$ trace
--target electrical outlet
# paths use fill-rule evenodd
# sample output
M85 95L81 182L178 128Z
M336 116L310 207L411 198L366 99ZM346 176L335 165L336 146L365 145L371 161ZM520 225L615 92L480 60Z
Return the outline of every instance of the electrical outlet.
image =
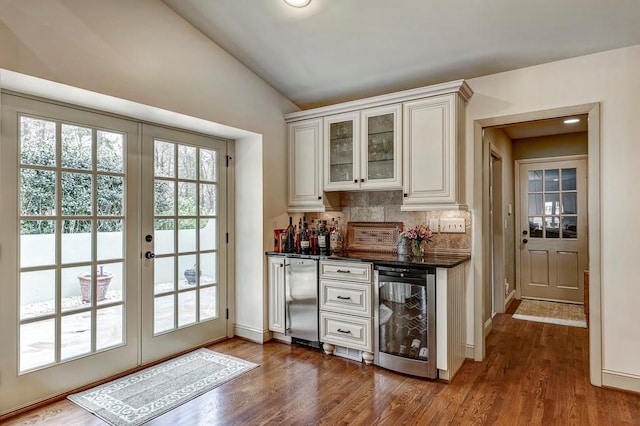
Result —
M465 233L465 218L440 218L440 233Z
M429 219L428 224L429 230L433 233L438 233L439 231L438 226L439 228L439 222L437 218L431 218L433 219Z

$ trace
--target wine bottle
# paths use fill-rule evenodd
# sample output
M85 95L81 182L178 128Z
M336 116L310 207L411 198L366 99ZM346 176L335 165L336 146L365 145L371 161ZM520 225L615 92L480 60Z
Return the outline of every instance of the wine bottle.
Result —
M295 252L295 229L292 223L292 218L290 215L289 220L289 224L286 231L285 250L286 253L291 253Z
M301 232L300 233L300 253L304 255L309 255L310 253L310 238L306 221L304 221L303 224L303 228Z
M318 237L318 246L320 255L330 255L328 235L326 228L327 223L324 219L320 225L320 229Z

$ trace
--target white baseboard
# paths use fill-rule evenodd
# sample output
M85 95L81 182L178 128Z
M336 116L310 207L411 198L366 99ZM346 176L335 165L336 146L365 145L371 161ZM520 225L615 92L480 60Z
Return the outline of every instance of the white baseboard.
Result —
M235 336L241 337L248 340L261 344L262 344L268 341L272 338L271 332L268 330L259 330L249 327L236 324L234 327L234 332Z
M629 391L636 393L640 393L640 376L623 373L607 370L603 370L602 375L602 386L612 388Z
M475 357L475 349L474 345L468 344L466 345L465 356L466 358L471 359L473 360Z
M291 338L290 336L286 336L285 334L277 332L272 332L272 338L277 341L289 344L291 344Z
M514 290L512 290L509 294L505 300L504 306L505 308L506 309L514 298L515 298L516 291Z
M484 327L484 336L485 338L489 335L492 330L492 319L490 318L485 322Z

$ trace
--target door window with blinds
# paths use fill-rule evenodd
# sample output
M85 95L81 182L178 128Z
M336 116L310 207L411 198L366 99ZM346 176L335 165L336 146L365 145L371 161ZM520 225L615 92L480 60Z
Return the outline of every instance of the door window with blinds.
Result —
M529 233L530 238L563 239L577 239L578 219L576 173L576 168L555 168L549 169L532 170L528 172L528 199Z

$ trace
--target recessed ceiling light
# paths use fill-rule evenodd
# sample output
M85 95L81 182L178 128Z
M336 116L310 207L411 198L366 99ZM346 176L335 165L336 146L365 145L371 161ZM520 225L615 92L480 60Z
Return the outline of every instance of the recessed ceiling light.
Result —
M565 119L564 122L566 124L572 124L577 123L581 120L578 118L572 118L568 119Z
M303 7L307 6L310 2L312 0L284 0L285 2L291 6L300 8Z

